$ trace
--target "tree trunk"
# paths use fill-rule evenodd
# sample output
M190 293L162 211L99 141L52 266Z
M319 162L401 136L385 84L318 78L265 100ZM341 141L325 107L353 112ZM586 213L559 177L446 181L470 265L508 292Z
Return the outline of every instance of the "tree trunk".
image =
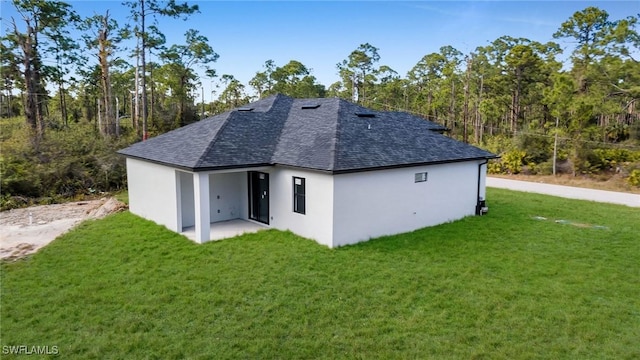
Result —
M481 128L482 130L482 120L480 110L480 106L482 102L483 92L483 76L480 76L480 81L479 92L476 107L475 120L474 139L476 145L481 143L482 139Z
M66 101L65 90L63 81L59 81L59 92L60 102L61 114L64 126L67 127L68 125L68 115Z
M150 97L149 112L149 116L151 124L152 128L153 127L155 123L154 116L154 111L155 99L154 92L155 92L153 76L153 68L152 66L149 70L150 88Z
M24 68L23 73L25 84L26 94L23 100L24 106L24 111L27 125L31 131L31 140L36 147L42 138L44 129L40 102L39 97L40 86L37 85L40 78L38 73L37 40L35 30L31 25L29 21L25 20L27 23L27 31L23 34L18 32L17 27L13 22L14 30L14 34L18 40L18 43L23 53L23 64Z
M455 135L455 86L455 82L453 78L451 80L451 97L449 109L449 117L451 125L452 135Z
M140 60L140 50L138 44L136 47L136 59L135 82L135 87L133 96L134 102L132 116L134 127L139 135L141 135L140 128L140 108L139 95L140 81L139 76L140 68L139 64Z
M142 71L142 123L143 121L142 132L143 140L146 140L148 136L147 123L147 104L146 81L146 62L145 58L146 48L146 40L145 17L145 1L141 0L141 18L142 40L142 51L141 55Z
M469 106L469 85L470 81L471 63L470 59L467 63L467 67L465 79L464 90L463 116L463 142L468 144L468 123L469 115L468 110Z
M427 117L432 116L432 119L436 120L435 113L432 109L432 101L433 95L431 90L429 89L427 96Z
M43 108L46 90L42 83L40 71L41 69L41 64L40 57L37 51L38 42L37 33L34 29L32 29L33 35L33 57L32 66L33 72L32 72L35 91L35 100L36 120L37 124L36 135L39 140L43 138L45 129L44 112Z
M104 116L102 120L102 125L100 129L101 134L105 137L115 135L115 121L114 110L111 102L112 98L112 92L110 80L109 63L109 59L110 52L108 42L108 21L109 15L108 11L103 19L102 28L99 32L98 37L98 41L99 51L98 55L101 74L102 98L103 110Z

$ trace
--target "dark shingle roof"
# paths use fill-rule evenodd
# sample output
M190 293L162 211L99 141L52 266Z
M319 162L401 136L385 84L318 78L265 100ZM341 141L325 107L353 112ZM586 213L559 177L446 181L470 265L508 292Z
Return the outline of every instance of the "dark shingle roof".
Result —
M371 110L338 98L295 99L282 95L275 95L244 106L236 110L217 115L133 145L118 152L126 156L165 164L195 171L279 164L335 172L360 171L381 168L493 158L494 154L439 134L444 128L437 124L404 112L385 112Z

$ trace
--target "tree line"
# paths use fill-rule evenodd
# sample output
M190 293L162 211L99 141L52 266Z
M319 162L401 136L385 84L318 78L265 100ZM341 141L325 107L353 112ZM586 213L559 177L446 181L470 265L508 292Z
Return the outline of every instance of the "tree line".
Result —
M181 44L168 44L157 23L160 18L186 19L199 11L198 6L174 1L129 0L122 3L129 9L129 21L119 22L107 12L83 19L64 1L12 0L19 17L2 20L8 27L0 43L1 63L0 116L6 117L24 116L25 140L33 156L41 151L49 131L56 134L84 124L88 136L112 145L141 140L276 93L302 98L319 97L340 97L375 109L408 111L446 126L451 136L502 154L504 159L491 167L495 172L519 172L525 167L534 172L556 172L556 165L550 166L553 146L554 160L566 161L574 174L608 170L620 171L622 163L629 175L638 170L640 134L638 99L640 95L640 37L638 29L639 14L621 19L610 19L607 12L596 7L587 7L560 24L552 38L573 44L566 65L558 59L563 52L558 43L503 36L466 54L449 45L425 56L404 76L381 62L379 49L368 43L361 44L335 66L340 79L327 87L317 81L309 67L294 59L283 65L268 59L247 84L243 84L231 74L217 74L214 65L219 56L206 38L195 29L188 29ZM222 86L217 99L207 102L203 93L198 102L202 82L214 79ZM5 176L11 161L2 157ZM126 54L135 64L124 60L120 54Z

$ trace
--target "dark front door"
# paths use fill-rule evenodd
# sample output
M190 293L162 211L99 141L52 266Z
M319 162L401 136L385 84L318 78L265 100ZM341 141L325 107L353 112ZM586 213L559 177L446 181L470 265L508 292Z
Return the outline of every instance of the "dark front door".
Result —
M249 218L267 224L269 223L269 174L260 172L248 172L249 196Z

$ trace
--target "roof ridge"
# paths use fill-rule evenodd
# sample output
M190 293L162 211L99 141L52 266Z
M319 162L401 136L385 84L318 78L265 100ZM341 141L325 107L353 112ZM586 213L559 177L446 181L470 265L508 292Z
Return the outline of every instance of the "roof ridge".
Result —
M203 152L198 158L194 166L194 169L201 166L204 161L204 159L209 152L210 150L213 146L218 140L220 135L226 127L229 122L231 117L234 113L232 109L228 114L223 123L216 133L213 139L209 143Z
M284 94L276 93L275 98L271 105L270 110L274 107L279 100L286 99L292 99L289 103L289 107L286 113L286 117L283 122L282 127L278 133L277 138L274 145L273 150L270 156L270 164L276 164L276 155L281 145L281 140L283 136L285 126L289 122L291 110L293 109L293 104L296 99L285 95Z
M338 153L338 138L340 134L339 126L340 128L341 118L340 113L344 103L346 102L345 100L340 98L336 98L338 102L336 113L336 120L335 124L334 135L332 138L332 143L330 147L331 156L330 157L329 170L334 171L336 167L336 160Z

